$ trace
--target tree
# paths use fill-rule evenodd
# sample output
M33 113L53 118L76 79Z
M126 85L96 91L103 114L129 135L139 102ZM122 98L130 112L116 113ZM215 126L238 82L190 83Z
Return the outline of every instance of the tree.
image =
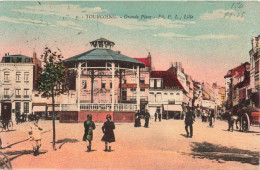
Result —
M52 111L53 131L53 149L56 150L55 143L56 134L55 131L55 121L56 117L55 112L55 96L63 93L68 90L67 89L66 80L67 76L67 71L63 63L62 58L63 58L62 54L57 54L57 52L52 52L47 46L42 56L43 62L44 64L43 69L39 77L38 81L39 87L39 91L43 93L47 98L51 97L52 101L52 107L53 111Z

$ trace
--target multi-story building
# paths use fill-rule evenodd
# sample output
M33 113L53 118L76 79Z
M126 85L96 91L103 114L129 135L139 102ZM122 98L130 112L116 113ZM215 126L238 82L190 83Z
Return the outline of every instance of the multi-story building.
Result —
M259 104L259 93L260 89L259 76L259 69L260 51L260 45L259 38L260 40L260 35L257 36L259 37L254 37L252 40L252 48L249 52L250 58L250 83L249 92L251 96L252 100L250 101L252 101L251 105L256 107L260 107Z
M215 95L214 89L207 83L203 82L202 85L202 107L207 110L214 110L214 111L216 110Z
M158 107L163 114L163 117L168 118L180 116L183 110L183 96L184 96L186 92L184 88L181 83L176 76L176 75L169 71L151 71L150 83L149 92L149 96L148 109L152 116L155 112Z
M246 62L228 71L227 75L224 76L224 78L226 78L230 79L229 91L228 93L227 106L226 104L227 109L238 106L240 104L245 103L245 102L248 98L247 92L250 82L250 75L249 71L248 71L250 67L250 63Z
M15 119L15 114L27 113L25 114L31 113L32 105L32 101L33 79L33 59L27 56L21 55L8 55L3 56L2 60L0 64L0 98L1 104L0 111L2 118L11 119L9 118Z

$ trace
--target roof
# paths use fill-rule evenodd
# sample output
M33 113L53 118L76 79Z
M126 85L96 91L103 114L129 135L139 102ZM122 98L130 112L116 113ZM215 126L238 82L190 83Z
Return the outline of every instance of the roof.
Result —
M3 56L3 58L8 57L13 57L26 58L30 58L30 57L22 55L16 54L18 55L11 55Z
M115 45L115 43L111 41L104 38L100 38L96 40L89 42L92 43L98 41L106 41L112 43L114 43Z
M145 67L150 67L150 59L148 58L133 58L136 59L138 61L139 61L145 64Z
M176 75L169 71L151 71L151 78L162 78L163 80L163 87L165 88L166 86L170 87L169 86L173 87L172 86L183 89L185 92L185 90L181 83L176 76Z
M224 77L224 78L229 77L233 77L233 76L237 77L241 77L244 73L245 69L245 65L250 65L250 63L246 62L242 64L228 71L228 72Z
M145 64L141 62L127 56L120 53L121 52L116 52L110 49L93 49L83 53L67 59L63 61L67 62L71 62L88 61L111 61L129 63L136 64L142 67L145 67Z

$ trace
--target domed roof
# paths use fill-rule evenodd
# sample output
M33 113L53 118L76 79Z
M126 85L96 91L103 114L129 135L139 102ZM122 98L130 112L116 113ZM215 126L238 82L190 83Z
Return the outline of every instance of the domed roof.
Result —
M90 42L93 47L94 45L94 49L87 51L83 53L64 60L66 62L82 62L87 61L106 62L108 61L113 62L111 61L115 62L127 64L131 64L138 65L142 68L146 67L145 66L145 64L137 60L122 54L119 52L114 51L110 49L115 43L111 41L110 41L103 38Z

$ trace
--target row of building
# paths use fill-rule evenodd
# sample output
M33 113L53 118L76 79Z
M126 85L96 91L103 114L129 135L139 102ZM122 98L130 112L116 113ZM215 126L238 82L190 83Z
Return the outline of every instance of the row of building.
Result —
M229 70L228 71L226 75L224 76L225 80L225 108L232 111L237 112L242 109L245 108L252 108L249 110L258 110L255 108L259 108L259 96L260 96L259 92L260 88L259 79L259 64L260 48L260 44L259 40L260 38L260 34L256 37L252 38L252 48L249 52L250 62L246 62L239 65Z
M169 69L162 71L154 70L152 66L152 57L150 52L146 58L131 58L124 55L120 52L111 50L115 43L111 41L101 38L90 43L93 49L65 60L64 62L69 71L69 91L55 97L56 104L55 111L58 112L62 121L77 122L84 121L88 113L92 113L95 119L99 121L104 114L111 113L114 121L133 121L135 111L139 109L142 113L147 108L152 116L158 108L165 118L174 118L181 117L186 110L186 106L191 106L196 110L202 112L212 110L217 114L223 110L223 105L225 98L225 87L218 86L216 82L212 85L205 82L200 82L193 80L191 76L185 73L181 63L176 61L170 65ZM15 115L23 113L30 114L40 113L48 117L52 113L51 100L37 90L37 78L42 69L42 64L34 51L33 57L18 55L11 55L7 54L3 56L0 65L0 90L1 116L15 119Z

